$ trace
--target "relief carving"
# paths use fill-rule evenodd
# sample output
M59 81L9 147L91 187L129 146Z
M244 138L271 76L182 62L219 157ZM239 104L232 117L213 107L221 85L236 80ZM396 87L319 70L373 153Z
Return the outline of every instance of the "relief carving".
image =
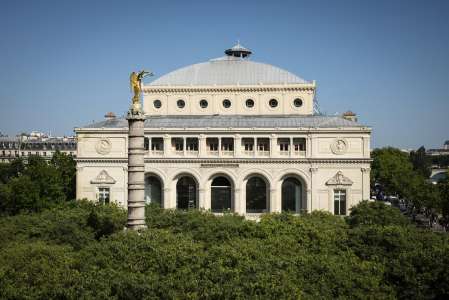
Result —
M108 138L105 138L101 139L97 142L96 147L95 147L98 154L105 155L109 153L110 153L112 147L111 143Z
M337 155L345 154L347 152L348 148L348 143L346 139L340 138L336 138L331 144L331 152Z

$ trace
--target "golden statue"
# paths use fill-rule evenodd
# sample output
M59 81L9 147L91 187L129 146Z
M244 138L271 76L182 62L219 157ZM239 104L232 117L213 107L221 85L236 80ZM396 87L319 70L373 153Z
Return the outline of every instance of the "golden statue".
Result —
M139 72L138 73L134 72L131 73L130 78L130 84L131 90L134 94L133 98L132 99L133 104L136 104L140 102L140 98L141 88L142 79L147 76L151 76L154 74L153 73L143 70Z

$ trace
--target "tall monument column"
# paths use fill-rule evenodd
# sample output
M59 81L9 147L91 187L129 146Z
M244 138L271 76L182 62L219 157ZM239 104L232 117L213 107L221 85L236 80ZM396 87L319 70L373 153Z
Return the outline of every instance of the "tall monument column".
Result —
M141 85L141 81L143 77L151 73L142 71L138 73L132 72L130 80L132 89L134 93L131 106L128 112L127 117L129 127L128 140L128 211L127 228L133 230L146 229L145 216L144 183L144 124L145 118L142 110L140 101Z

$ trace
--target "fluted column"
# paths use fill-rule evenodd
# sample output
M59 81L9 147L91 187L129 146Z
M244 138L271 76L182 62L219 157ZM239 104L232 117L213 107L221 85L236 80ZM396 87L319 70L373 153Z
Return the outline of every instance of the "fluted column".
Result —
M145 119L143 114L139 109L133 110L131 109L127 117L129 126L128 141L128 214L127 227L132 230L137 230L146 228L145 219L144 182L144 152L144 121Z

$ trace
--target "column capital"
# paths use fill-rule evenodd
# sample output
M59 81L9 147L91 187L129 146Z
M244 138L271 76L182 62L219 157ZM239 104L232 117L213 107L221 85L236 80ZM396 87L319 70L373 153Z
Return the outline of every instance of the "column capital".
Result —
M318 168L316 167L312 167L308 170L312 173L316 173L318 170Z

